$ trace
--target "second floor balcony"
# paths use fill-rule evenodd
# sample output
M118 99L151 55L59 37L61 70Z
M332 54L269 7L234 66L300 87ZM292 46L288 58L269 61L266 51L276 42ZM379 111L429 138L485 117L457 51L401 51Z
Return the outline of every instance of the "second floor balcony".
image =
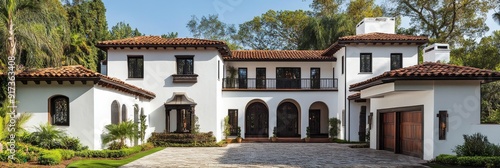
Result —
M336 78L324 78L312 79L308 78L296 79L287 79L265 78L261 79L251 78L242 79L234 78L235 79L227 78L223 78L223 90L229 91L232 90L285 90L283 91L290 90L309 90L336 91L338 88L338 83Z

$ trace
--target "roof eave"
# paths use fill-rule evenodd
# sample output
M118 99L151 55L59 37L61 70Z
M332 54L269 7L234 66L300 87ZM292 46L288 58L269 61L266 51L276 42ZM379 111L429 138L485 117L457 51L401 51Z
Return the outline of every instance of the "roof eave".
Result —
M399 80L478 80L483 82L481 83L486 83L494 81L500 80L500 76L490 77L479 77L474 76L470 77L471 76L457 77L417 77L413 76L411 77L389 77L383 78L367 83L362 84L358 86L351 87L350 86L349 91L360 91L381 84L393 82Z

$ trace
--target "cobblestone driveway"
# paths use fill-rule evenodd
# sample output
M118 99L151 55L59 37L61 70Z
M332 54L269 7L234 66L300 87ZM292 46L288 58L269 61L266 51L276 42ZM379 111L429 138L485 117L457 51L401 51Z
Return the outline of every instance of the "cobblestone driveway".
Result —
M365 148L361 149L350 148L344 144L322 143L245 143L241 144L231 144L226 147L200 148L168 148L125 165L123 167L127 168L144 167L425 167L420 164L426 162L422 160L414 157L394 154L386 151L379 151Z

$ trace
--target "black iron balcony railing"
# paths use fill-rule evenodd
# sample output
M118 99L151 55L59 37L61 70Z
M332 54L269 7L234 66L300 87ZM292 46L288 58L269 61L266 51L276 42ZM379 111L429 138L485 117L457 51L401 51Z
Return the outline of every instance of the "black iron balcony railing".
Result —
M308 78L298 79L284 79L266 78L258 79L254 78L242 79L235 78L237 79L223 78L223 89L229 90L246 89L270 89L274 90L279 89L285 89L308 90L334 90L338 88L337 83L338 85L337 79L331 78L326 78L312 79Z

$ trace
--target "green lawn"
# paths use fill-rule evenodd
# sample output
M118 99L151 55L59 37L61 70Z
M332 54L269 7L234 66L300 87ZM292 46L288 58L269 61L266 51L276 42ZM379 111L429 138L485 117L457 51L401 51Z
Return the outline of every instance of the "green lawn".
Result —
M132 156L125 159L117 160L92 160L94 159L79 160L72 163L67 166L69 168L87 168L85 167L93 168L97 167L102 168L116 168L136 160L143 157L151 154L164 149L164 147L159 147L146 151L140 152Z

